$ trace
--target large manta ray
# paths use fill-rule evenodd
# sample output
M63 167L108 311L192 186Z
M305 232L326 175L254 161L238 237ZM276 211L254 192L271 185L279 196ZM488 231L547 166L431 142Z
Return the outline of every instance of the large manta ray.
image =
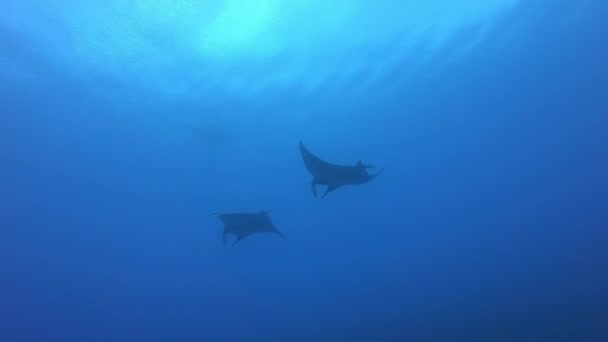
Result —
M373 165L363 164L360 160L354 166L332 164L321 159L311 153L300 140L299 145L301 154L305 165L308 171L312 174L313 178L311 182L311 189L314 196L317 197L317 193L316 184L327 185L327 189L325 193L321 198L323 198L333 191L342 186L349 185L363 184L372 180L384 170L384 168L375 174L369 174L366 169L374 167Z
M272 223L268 215L272 211L267 211L261 210L260 212L250 213L237 213L215 214L213 215L220 218L225 226L222 235L222 240L225 245L227 242L227 235L232 234L236 235L236 241L232 244L234 246L241 240L255 233L260 233L265 232L277 234L286 239L286 238Z

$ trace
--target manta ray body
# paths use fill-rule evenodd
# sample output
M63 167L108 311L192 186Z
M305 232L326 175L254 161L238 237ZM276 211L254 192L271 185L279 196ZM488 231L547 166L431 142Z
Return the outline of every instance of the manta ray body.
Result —
M260 212L246 213L235 213L213 214L223 222L224 228L222 235L222 240L225 245L227 242L228 234L236 235L236 240L233 244L233 246L243 239L255 233L274 233L286 239L286 238L273 224L268 215L271 211L267 211L261 210Z
M327 189L321 198L323 198L333 191L345 185L352 185L363 184L371 181L385 169L383 168L375 174L369 174L367 169L375 167L373 165L363 164L360 160L354 165L339 165L330 163L321 159L310 152L300 140L299 145L302 158L307 169L313 177L311 184L311 190L314 196L317 197L317 185L327 185Z

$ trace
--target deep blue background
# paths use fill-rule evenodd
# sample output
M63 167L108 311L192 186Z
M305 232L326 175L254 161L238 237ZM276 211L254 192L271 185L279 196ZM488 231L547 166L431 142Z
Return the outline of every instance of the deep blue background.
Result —
M378 24L385 14L396 29L382 41L370 40L355 48L329 44L326 31L301 38L299 50L286 43L279 51L259 56L251 48L232 61L228 51L201 61L171 45L180 40L163 26L130 38L105 35L106 46L136 44L141 54L118 54L115 61L102 45L77 58L79 42L89 39L48 6L15 5L3 0L0 33L0 337L4 341L60 341L161 340L168 341L281 340L544 341L608 341L608 103L608 27L605 1L527 1L510 5L489 20L462 24L438 47L428 48L432 33L424 33L416 40L401 39L397 9L415 8L383 2L374 14ZM359 161L388 166L383 174L370 184L339 189L321 201L312 197L297 145L300 138L315 154L339 164ZM274 209L270 216L289 241L270 235L251 236L234 247L221 245L221 224L212 213ZM155 59L136 43L156 42L160 51L176 51L169 64L150 71L144 67ZM365 33L365 21L342 29L344 38ZM104 25L116 12L100 13L90 25ZM330 17L339 4L323 7L319 17ZM350 62L364 65L341 74ZM310 52L317 42L321 53Z

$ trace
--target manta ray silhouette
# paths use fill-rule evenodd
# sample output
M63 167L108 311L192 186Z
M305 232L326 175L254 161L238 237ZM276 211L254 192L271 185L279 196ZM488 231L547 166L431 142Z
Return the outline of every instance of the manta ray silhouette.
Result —
M325 193L321 198L323 198L333 191L345 185L354 185L367 183L372 180L384 170L383 168L375 174L369 174L366 170L375 166L364 164L359 160L354 166L332 164L321 159L311 153L300 140L299 145L301 154L305 165L308 171L312 174L313 178L311 182L311 191L316 198L317 194L316 184L327 185L327 189Z
M262 233L264 232L277 234L286 239L286 237L280 232L278 230L271 221L268 215L271 211L267 211L261 210L260 212L250 213L235 213L213 214L221 219L224 225L224 230L222 234L222 240L225 245L227 242L227 235L232 234L236 235L236 240L233 244L233 246L243 239L255 233Z

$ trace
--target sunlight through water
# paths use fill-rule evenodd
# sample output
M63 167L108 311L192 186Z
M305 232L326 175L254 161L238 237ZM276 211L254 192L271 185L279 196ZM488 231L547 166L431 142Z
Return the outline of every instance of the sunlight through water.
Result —
M50 65L85 79L108 79L130 86L145 87L164 96L175 98L186 97L202 92L215 91L246 97L254 97L267 90L291 87L297 92L305 93L348 86L364 91L399 66L404 78L438 54L445 53L444 64L475 48L497 19L516 5L517 0L468 0L449 2L436 0L331 2L318 0L296 0L287 2L275 0L231 0L203 3L190 0L172 1L141 0L130 4L121 1L61 2L13 2L0 5L0 23L48 58ZM454 35L471 28L475 31L457 46L454 53L442 50ZM25 79L27 66L20 64L3 67L15 78L15 68L21 68Z

